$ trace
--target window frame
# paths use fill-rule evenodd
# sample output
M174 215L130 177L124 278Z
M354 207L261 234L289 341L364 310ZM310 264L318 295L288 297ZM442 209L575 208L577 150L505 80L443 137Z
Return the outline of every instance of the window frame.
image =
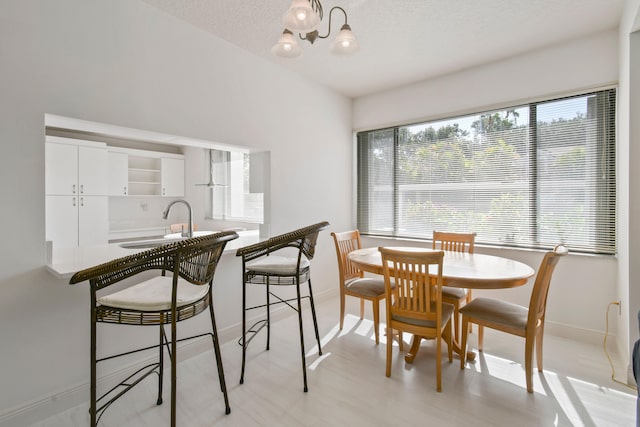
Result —
M543 104L573 98L604 94L608 97L603 108L607 109L603 116L603 131L612 133L598 138L598 143L606 142L607 151L598 150L598 162L606 160L607 176L605 183L610 190L602 189L597 193L598 197L606 197L605 206L599 201L588 207L607 211L606 216L611 221L591 226L596 234L605 233L605 240L611 244L604 250L598 249L598 244L593 244L593 250L582 248L571 251L602 255L615 255L617 251L617 159L616 155L617 145L617 86L608 86L560 96L542 97L537 99L489 109L481 109L463 114L449 115L419 122L399 124L380 128L360 131L356 133L355 161L356 165L355 186L356 196L356 218L357 226L362 235L419 240L431 240L430 236L403 235L398 225L400 215L399 202L400 194L398 180L398 158L399 130L404 127L425 126L444 121L452 121L474 115L480 116L486 114L523 107L529 107L528 139L530 157L528 183L531 196L528 208L529 240L528 244L516 243L512 244L491 242L478 239L477 243L482 245L525 249L548 250L552 245L541 243L539 237L541 227L540 214L538 208L540 203L542 182L538 179L538 137L539 125L537 119L537 106ZM363 136L370 135L375 132L393 132L393 175L388 182L393 191L391 211L393 218L389 233L379 232L382 230L369 230L369 216L372 212L370 208L363 208L362 205L368 203L371 177L362 171L369 169L368 151L361 147Z
M207 202L207 219L237 222L241 223L264 224L264 191L251 191L251 174L250 169L251 153L245 150L221 149L210 149L213 155L209 157L208 166L212 184L209 188ZM255 216L246 215L256 209L247 209L253 204L258 204L259 214ZM240 210L244 215L233 215Z

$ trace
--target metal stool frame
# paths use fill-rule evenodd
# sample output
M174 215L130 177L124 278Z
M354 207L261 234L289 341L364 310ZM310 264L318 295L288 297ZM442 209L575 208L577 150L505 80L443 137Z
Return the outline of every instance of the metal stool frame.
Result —
M294 231L270 238L262 242L238 249L236 255L242 257L243 291L242 336L238 342L243 348L240 384L243 384L246 364L246 350L252 339L266 326L267 330L267 337L266 350L270 349L270 330L271 322L270 309L271 305L285 304L297 312L298 317L303 375L304 393L308 390L301 301L305 299L309 299L316 338L320 356L322 351L312 290L309 266L300 267L304 256L309 261L314 257L317 240L320 231L328 227L329 222L321 222ZM253 270L246 265L252 261L267 256L286 248L297 248L297 261L295 270L287 273L277 273L266 271ZM247 307L247 285L264 285L266 289L266 303ZM259 320L247 329L246 315L248 311L266 307L266 318ZM296 286L296 298L283 299L273 292L272 286ZM308 296L301 295L301 284L308 283ZM272 303L271 296L277 300Z
M162 404L162 392L164 361L164 349L166 348L171 361L171 427L176 426L177 362L177 343L183 341L209 335L212 339L220 385L224 398L226 415L230 412L223 367L213 306L212 291L213 277L226 243L238 237L236 232L224 232L185 240L157 247L150 250L124 257L77 272L70 280L71 285L89 280L91 301L91 349L90 410L91 426L96 426L103 414L115 401L148 376L154 373L159 377L157 404ZM160 275L173 274L172 301L170 309L141 311L98 304L97 293L107 287L148 270L160 270ZM97 323L105 323L147 326L159 326L159 344L97 359ZM142 367L99 397L97 395L97 366L100 362L147 350L158 349L158 361ZM213 331L176 340L177 323L195 316L208 308ZM203 297L187 305L177 306L177 291L178 277L196 285L207 286L209 290ZM165 324L171 324L171 339L168 339L164 329ZM109 399L104 403L98 406L103 399Z

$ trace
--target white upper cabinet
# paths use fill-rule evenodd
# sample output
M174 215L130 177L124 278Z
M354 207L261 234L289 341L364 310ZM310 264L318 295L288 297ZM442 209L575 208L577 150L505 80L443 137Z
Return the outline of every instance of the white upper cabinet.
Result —
M45 187L47 195L107 195L107 152L105 144L70 140L63 138L48 137L45 146Z
M51 143L45 143L45 156L46 160L45 165L45 191L47 195L70 195L77 194L78 190L78 163L77 146L65 144Z
M129 194L128 175L128 154L120 152L109 151L108 156L108 192L109 196L125 196Z
M79 195L108 195L108 183L107 179L108 173L108 154L106 149L83 147L78 147L78 157L79 161L78 168L78 173Z
M167 197L183 197L185 192L185 180L184 161L183 159L169 158L162 157L161 160L161 195Z

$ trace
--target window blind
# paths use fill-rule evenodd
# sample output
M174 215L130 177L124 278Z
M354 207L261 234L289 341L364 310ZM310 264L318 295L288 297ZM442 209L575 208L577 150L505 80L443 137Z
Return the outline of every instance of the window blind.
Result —
M577 252L613 254L616 248L615 229L615 88L435 121L361 132L357 134L358 227L363 234L430 239L434 230L468 232L477 232L476 242L489 245L547 249L561 242Z

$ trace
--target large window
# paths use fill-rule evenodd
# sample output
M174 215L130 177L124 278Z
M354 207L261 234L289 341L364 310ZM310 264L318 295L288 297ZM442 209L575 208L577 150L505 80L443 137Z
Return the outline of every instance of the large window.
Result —
M546 249L562 242L575 252L615 254L615 88L601 91L435 121L358 133L358 227L362 234L430 239L434 230L476 232L478 244Z

